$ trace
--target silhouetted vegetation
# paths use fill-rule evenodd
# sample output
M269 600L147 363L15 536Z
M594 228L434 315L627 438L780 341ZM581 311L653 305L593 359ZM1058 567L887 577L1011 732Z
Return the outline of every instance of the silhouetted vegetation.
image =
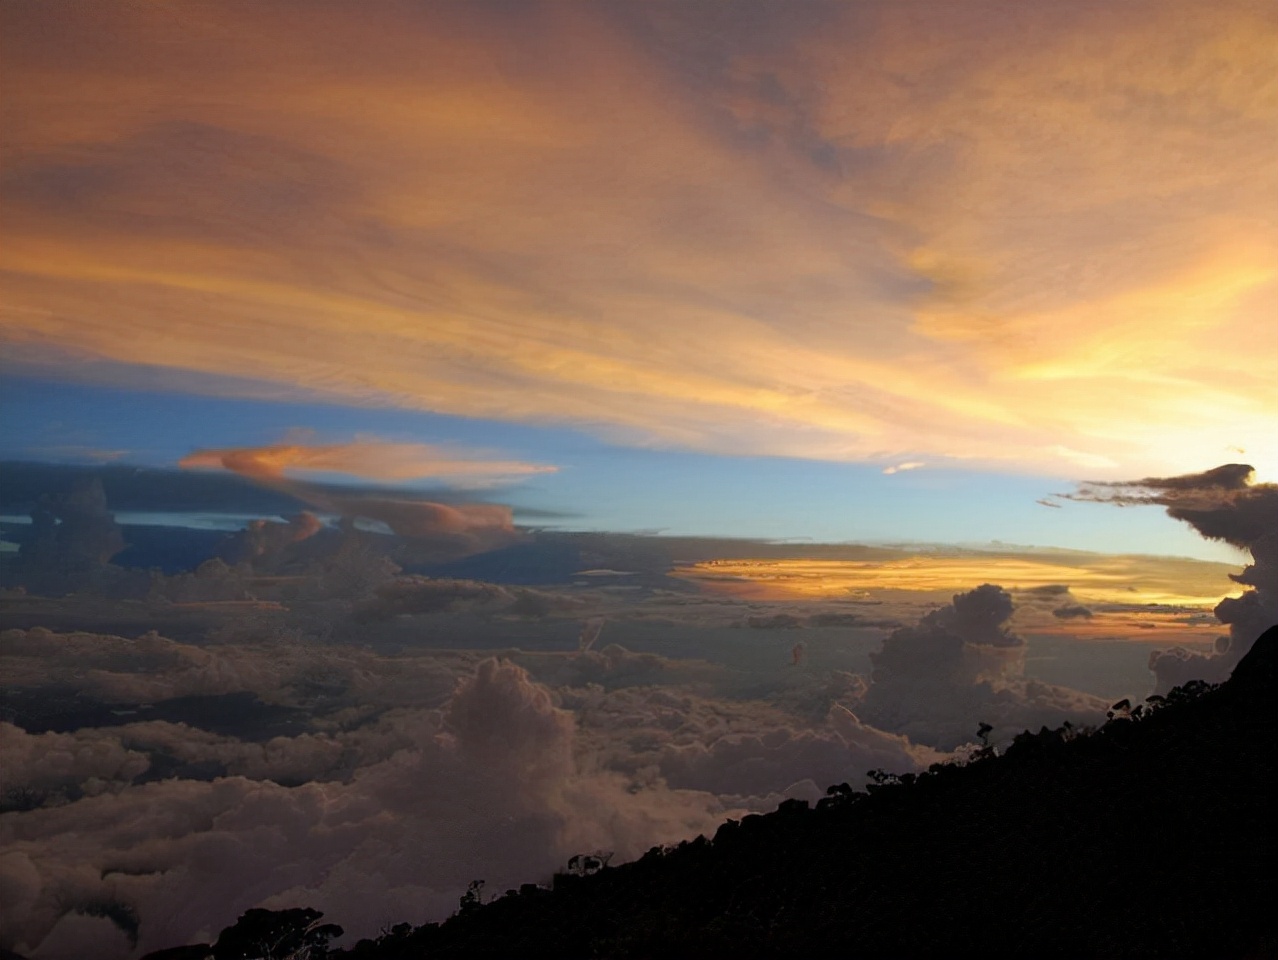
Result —
M320 960L331 955L328 942L342 935L344 930L339 925L321 923L322 912L307 908L295 908L283 910L249 909L234 925L223 930L214 945L194 945L167 949L148 954L144 960Z
M787 800L773 813L726 821L713 836L655 848L635 862L615 867L583 854L547 888L529 883L487 903L474 883L454 918L414 929L405 924L328 956L364 960L480 956L628 957L673 956L887 956L1176 957L1271 957L1278 948L1278 924L1273 915L1275 697L1278 627L1262 636L1225 685L1191 684L1137 706L1116 703L1103 727L1089 731L1065 727L1022 733L1002 752L985 742L963 763L939 764L916 776L872 772L866 791L835 784L813 808L803 800Z

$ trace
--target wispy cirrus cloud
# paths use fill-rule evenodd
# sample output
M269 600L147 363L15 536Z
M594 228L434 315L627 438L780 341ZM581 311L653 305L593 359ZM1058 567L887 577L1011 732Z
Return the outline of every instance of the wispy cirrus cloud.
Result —
M1278 236L1265 212L1278 202L1274 72L1278 24L1271 6L1239 0L1216 4L891 4L719 5L375 6L364 8L8 7L5 16L1 339L16 350L71 348L113 361L266 384L340 399L515 421L576 423L616 440L724 452L890 462L905 455L950 458L1055 473L1183 472L1237 445L1265 472L1277 471L1278 351L1254 349L1278 303Z

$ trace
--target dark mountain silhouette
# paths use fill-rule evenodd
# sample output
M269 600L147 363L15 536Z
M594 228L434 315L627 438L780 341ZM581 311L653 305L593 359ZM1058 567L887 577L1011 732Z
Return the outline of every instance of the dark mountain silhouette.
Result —
M1191 684L1137 706L1118 704L1098 731L1055 730L1021 734L1001 757L988 747L965 765L941 765L918 777L877 775L867 793L836 785L816 807L791 799L773 813L726 822L714 836L659 849L623 866L557 874L551 889L529 884L484 904L481 883L472 884L457 914L442 924L396 926L383 936L326 955L360 960L484 956L624 957L689 956L862 956L1175 957L1278 957L1278 921L1272 908L1275 855L1275 695L1278 691L1278 627L1267 630L1223 685Z

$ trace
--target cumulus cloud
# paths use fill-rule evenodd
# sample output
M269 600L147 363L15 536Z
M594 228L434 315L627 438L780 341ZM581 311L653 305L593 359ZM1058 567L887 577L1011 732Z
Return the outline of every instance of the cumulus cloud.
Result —
M1006 626L1014 608L1011 596L999 586L985 584L971 591L955 595L950 604L926 615L917 626L897 629L885 640L881 651L870 655L874 665L873 678L878 682L915 678L936 679L959 683L971 683L1020 668L1020 649L1025 642Z
M1254 469L1250 465L1231 463L1200 473L1169 477L1152 477L1124 483L1084 483L1067 498L1123 506L1162 505L1170 516L1188 524L1206 538L1220 540L1250 552L1254 562L1230 578L1247 588L1240 597L1226 597L1214 608L1218 619L1229 626L1229 636L1219 638L1215 651L1205 654L1178 648L1153 653L1149 663L1157 678L1158 694L1195 678L1217 683L1225 679L1263 631L1278 621L1278 483L1253 483Z
M859 787L865 783L867 770L883 769L896 773L917 772L941 757L936 751L913 745L906 737L884 732L862 723L849 708L835 703L822 726L815 729L798 729L784 724L756 733L728 734L709 740L664 747L659 763L660 772L671 785L713 792L740 806L768 809L791 786L808 780L821 788L844 781Z
M860 690L859 678L848 676L844 684L830 684L828 691L807 691L813 705L824 703L816 715L800 718L789 702L731 699L708 692L724 679L710 671L692 672L685 663L665 661L663 675L651 674L647 685L623 685L605 681L560 690L561 699L577 714L581 744L589 746L586 755L598 767L624 774L634 790L658 783L712 793L727 805L767 811L787 795L806 795L803 784L816 785L820 796L831 783L864 784L869 769L883 768L902 773L915 771L939 758L936 751L862 724L840 699L851 701ZM625 654L608 647L604 653Z
M325 644L292 634L274 609L268 622L253 641L202 646L175 641L153 632L134 638L82 632L58 633L42 628L0 631L5 686L9 688L66 692L113 706L129 707L186 697L214 697L247 692L265 703L302 708L308 706L318 690L339 703L371 703L380 708L441 703L452 687L454 667L466 667L473 658L438 653L433 656L403 660L358 646Z
M148 769L150 763L146 754L124 748L111 733L89 729L66 734L50 732L33 735L12 724L0 722L0 753L5 758L0 773L0 804L9 808L44 805L50 793L69 790L78 795L97 793L113 785L126 784Z
M985 584L971 591L955 595L951 603L924 616L916 625L899 628L886 637L880 650L870 654L873 682L867 687L859 709L875 727L908 735L912 740L949 750L972 740L977 722L989 722L1001 737L1043 725L1057 726L1064 721L1091 722L1104 713L1105 702L1079 691L1052 686L1024 677L1024 640L1007 627L1015 609L1011 595L1000 586ZM1036 588L1050 598L1061 596L1057 584Z
M458 557L502 547L521 539L513 524L512 508L494 503L440 503L389 494L347 493L338 488L300 481L286 475L289 467L299 463L306 469L322 469L321 464L358 463L363 452L345 447L321 447L279 446L201 452L187 457L180 463L187 468L218 466L284 492L319 509L351 520L362 518L382 523L397 535L412 540L414 555L419 559L438 560ZM276 525L257 520L249 536L298 538L301 528L279 532ZM401 446L393 446L396 469L410 469L410 464L424 455L417 447L401 454ZM376 471L377 452L385 448L374 446L370 456ZM474 464L458 466L459 470L472 469ZM294 527L309 514L290 522Z
M13 574L32 590L53 595L85 589L103 589L116 571L108 567L109 561L127 546L122 532L108 508L102 483L95 478L81 481L63 493L42 495L31 510L31 525L19 547L17 569Z
M127 905L141 917L140 950L153 949L210 935L249 906L314 905L359 934L372 933L386 919L422 919L448 913L469 881L481 875L497 886L545 876L574 853L603 846L632 857L653 843L712 829L725 810L714 796L655 785L635 794L621 775L583 769L577 757L574 715L555 705L551 692L510 661L487 659L463 679L441 711L404 713L386 726L398 730L400 747L357 768L346 781L310 782L291 787L235 775L208 782L167 779L4 818L0 831L6 853L0 880L23 912L5 912L1 937L5 947L36 952L78 905L107 899ZM298 737L273 748L305 759L314 745ZM75 775L107 771L108 762L82 759L70 768ZM127 733L139 742L179 731L134 730Z
M918 596L892 606L893 616L919 621L888 636L865 669L882 627L867 626L845 599L745 604L690 592L615 592L594 583L548 591L469 580L411 576L389 579L355 599L201 604L207 630L186 629L187 643L154 633L130 637L33 629L0 633L6 711L24 807L0 819L0 897L19 906L0 920L0 947L70 960L89 936L127 938L118 928L93 924L87 908L109 902L137 912L141 951L209 938L247 907L313 906L360 937L389 922L434 920L452 911L468 882L483 876L493 889L548 877L575 852L614 849L619 862L657 844L711 832L725 816L770 808L785 796L816 797L832 782L862 783L868 769L919 770L972 737L980 720L996 725L995 739L1023 728L1100 716L1107 702L1023 676L1025 644L1013 629L1018 603L1031 603L1045 619L1074 599L1058 579L1013 595L988 583L926 613ZM804 662L792 666L795 633L726 628L779 612L806 626ZM224 563L202 575L211 585L246 582ZM332 530L288 545L281 555L312 548ZM236 610L236 633L214 616L221 606Z
M801 695L826 705L809 720L760 699L728 699L712 691L737 682L723 665L631 651L616 644L581 649L573 619L553 650L515 653L518 661L437 651L380 655L366 648L286 639L195 646L150 634L136 639L34 630L0 634L5 682L20 691L58 691L83 706L105 699L116 711L106 727L43 734L3 726L6 753L19 759L5 771L34 801L0 821L0 886L15 909L0 923L0 946L40 956L73 956L92 904L115 903L139 916L139 951L207 938L249 906L311 905L362 936L390 920L426 920L450 913L469 880L484 876L493 889L548 877L574 853L609 848L621 861L657 844L712 831L727 814L768 809L785 796L817 796L829 782L862 782L867 769L916 770L938 754L862 723L839 701L856 699L859 678ZM233 734L219 724L152 719L142 702L251 690L263 702L310 707L305 726L283 735ZM780 657L775 672L800 684Z

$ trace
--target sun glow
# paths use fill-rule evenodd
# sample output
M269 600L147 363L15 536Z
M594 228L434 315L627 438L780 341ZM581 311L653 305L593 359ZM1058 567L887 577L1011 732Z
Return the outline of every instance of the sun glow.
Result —
M1230 587L1227 575L1233 568L1223 564L1144 557L1076 555L1087 558L1064 563L1060 554L1042 557L969 556L921 556L881 561L785 559L777 560L717 560L686 565L676 573L713 593L760 601L858 599L891 592L946 595L993 582L1020 591L1064 583L1079 601L1127 605L1151 604L1210 609Z

